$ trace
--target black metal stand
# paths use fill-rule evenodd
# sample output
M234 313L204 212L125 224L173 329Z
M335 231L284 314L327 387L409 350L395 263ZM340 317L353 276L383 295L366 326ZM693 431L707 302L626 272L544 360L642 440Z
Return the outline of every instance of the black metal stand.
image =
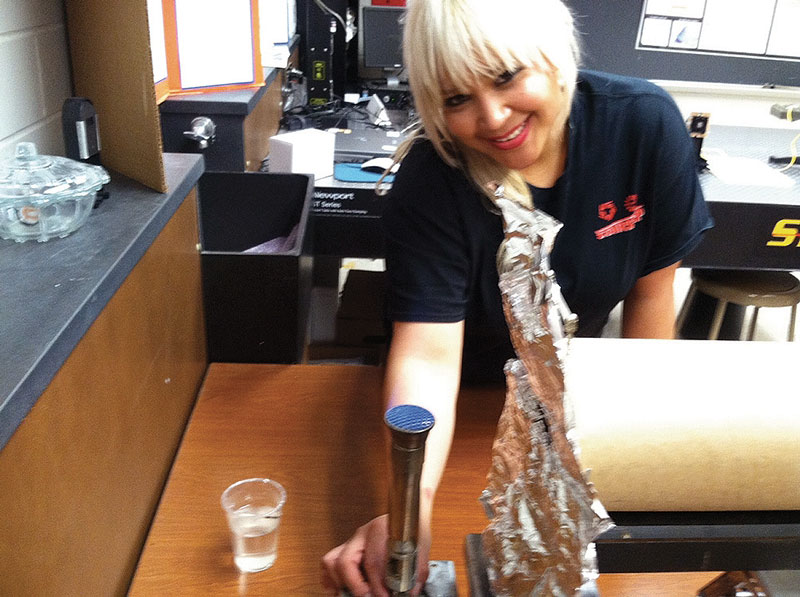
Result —
M800 511L754 511L746 512L610 512L617 526L598 537L596 543L599 573L631 573L729 570L734 571L776 571L774 586L783 573L795 578L800 567ZM487 574L480 534L471 534L466 536L465 547L471 597L492 597L492 593ZM764 596L779 597L787 593L774 589ZM720 580L720 586L744 573L736 572L726 580ZM721 597L728 594L707 592L704 597ZM771 572L758 572L766 578ZM763 584L769 592L769 582Z

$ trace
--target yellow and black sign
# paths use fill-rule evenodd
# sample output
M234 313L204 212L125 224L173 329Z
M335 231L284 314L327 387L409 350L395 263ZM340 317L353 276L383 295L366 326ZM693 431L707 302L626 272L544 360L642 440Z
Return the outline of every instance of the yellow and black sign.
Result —
M795 271L800 269L800 204L751 203L712 201L707 203L716 225L705 233L699 245L682 262L684 267L735 269L757 269Z
M782 219L776 223L772 231L773 240L766 242L767 246L785 247L790 246L796 241L800 248L800 219Z

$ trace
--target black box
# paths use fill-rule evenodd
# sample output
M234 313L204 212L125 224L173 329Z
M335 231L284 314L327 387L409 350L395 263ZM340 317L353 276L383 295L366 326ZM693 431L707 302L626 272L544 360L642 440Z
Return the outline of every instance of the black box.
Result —
M348 272L342 293L341 300L337 314L335 339L338 345L363 346L384 345L387 341L388 328L385 301L385 273L381 271L368 271L352 269Z
M311 218L313 179L308 175L253 172L206 172L199 181L199 205L202 251L201 255L204 299L209 358L211 362L292 363L301 362L306 341L313 265ZM279 239L290 235L296 226L295 241L268 253L244 253L249 249L275 239L274 244L280 244Z
M345 30L337 19L327 11L334 11L343 21L347 18L347 0L325 0L326 11L311 0L297 1L297 27L301 42L301 69L305 74L309 107L319 107L327 105L334 96L342 97L345 93L348 47ZM331 34L331 26L335 26L335 34Z
M335 186L325 184L326 178L317 185L314 190L313 215L314 223L314 251L316 255L323 255L349 257L381 258L385 256L381 218L387 198L375 193L374 183L342 183L338 181L331 181Z

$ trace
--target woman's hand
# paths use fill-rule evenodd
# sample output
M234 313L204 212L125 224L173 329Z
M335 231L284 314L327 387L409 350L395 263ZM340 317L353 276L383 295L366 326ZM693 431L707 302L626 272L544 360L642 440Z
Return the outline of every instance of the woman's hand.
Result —
M361 526L347 542L333 549L322 558L322 586L332 595L338 595L341 590L346 589L355 597L363 597L369 595L373 597L390 597L384 583L387 557L388 515L382 515ZM428 575L428 564L430 548L430 530L421 528L417 556L418 571L417 583L411 595L419 595Z

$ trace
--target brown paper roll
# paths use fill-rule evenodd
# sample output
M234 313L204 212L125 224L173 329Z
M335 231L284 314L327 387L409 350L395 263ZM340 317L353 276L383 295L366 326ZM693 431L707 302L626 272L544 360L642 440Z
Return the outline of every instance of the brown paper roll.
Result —
M574 339L565 363L568 397L574 404L575 425L582 467L587 468L604 506L610 511L655 511L770 510L800 509L800 383L795 372L800 365L800 345L780 342L725 342L682 340Z

